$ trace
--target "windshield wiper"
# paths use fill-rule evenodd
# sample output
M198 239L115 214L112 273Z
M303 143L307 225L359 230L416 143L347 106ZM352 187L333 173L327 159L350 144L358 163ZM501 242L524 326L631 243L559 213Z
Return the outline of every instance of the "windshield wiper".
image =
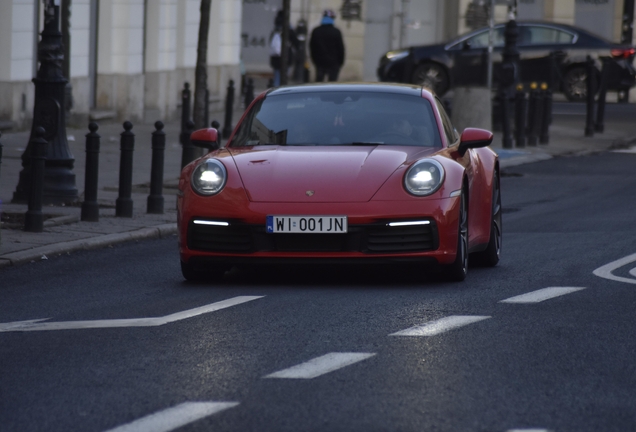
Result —
M352 143L340 144L341 145L360 146L373 146L382 145L385 143L383 142L350 142Z

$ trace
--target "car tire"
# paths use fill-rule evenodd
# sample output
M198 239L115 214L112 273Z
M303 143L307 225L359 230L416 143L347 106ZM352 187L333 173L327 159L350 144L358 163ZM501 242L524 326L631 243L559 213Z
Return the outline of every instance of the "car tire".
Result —
M412 83L424 86L434 91L435 94L440 97L449 90L449 76L445 68L441 65L437 63L428 62L417 66L412 75Z
M488 267L493 267L497 265L500 259L503 238L502 231L502 209L501 198L500 177L498 172L496 170L494 178L492 196L493 194L490 236L487 248L483 251L475 254L474 258L475 258L478 264Z
M193 282L214 282L220 280L223 276L227 269L226 267L214 266L208 268L204 271L196 269L189 263L181 262L181 269L183 277L188 281Z
M583 65L570 68L563 77L562 88L564 94L569 101L574 102L585 102L587 97L587 71L586 66ZM597 92L599 88L599 75L597 71L595 74Z
M455 261L444 269L445 278L450 281L454 281L458 282L462 281L466 278L468 270L468 261L469 257L468 250L468 196L466 192L466 187L462 191L460 201L460 208L459 212L457 253Z

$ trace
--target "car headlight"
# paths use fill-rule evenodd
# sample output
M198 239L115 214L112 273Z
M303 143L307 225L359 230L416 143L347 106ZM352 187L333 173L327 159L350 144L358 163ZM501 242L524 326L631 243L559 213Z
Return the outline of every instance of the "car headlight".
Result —
M391 61L396 61L404 58L408 56L409 54L409 50L399 50L395 51L390 51L386 53L386 57Z
M437 191L443 183L445 175L444 169L440 163L433 159L423 159L412 165L407 172L404 178L404 185L407 192L417 196L427 196Z
M225 185L227 178L227 173L223 164L219 161L215 159L208 159L196 167L193 172L191 178L191 185L196 192L202 195L214 195L221 191Z

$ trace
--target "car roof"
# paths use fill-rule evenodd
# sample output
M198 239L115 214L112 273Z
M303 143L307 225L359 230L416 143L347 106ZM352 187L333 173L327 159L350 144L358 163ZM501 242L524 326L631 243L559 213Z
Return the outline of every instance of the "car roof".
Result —
M316 83L279 87L271 90L266 94L269 96L296 93L313 93L347 91L351 91L373 93L388 93L412 95L422 97L423 92L430 93L420 85L389 83L372 83L368 82L354 83Z

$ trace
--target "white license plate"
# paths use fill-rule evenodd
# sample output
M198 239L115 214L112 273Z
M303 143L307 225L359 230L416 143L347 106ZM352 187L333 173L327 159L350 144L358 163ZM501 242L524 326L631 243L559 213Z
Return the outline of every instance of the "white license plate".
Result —
M347 233L347 216L270 216L266 217L266 233Z

